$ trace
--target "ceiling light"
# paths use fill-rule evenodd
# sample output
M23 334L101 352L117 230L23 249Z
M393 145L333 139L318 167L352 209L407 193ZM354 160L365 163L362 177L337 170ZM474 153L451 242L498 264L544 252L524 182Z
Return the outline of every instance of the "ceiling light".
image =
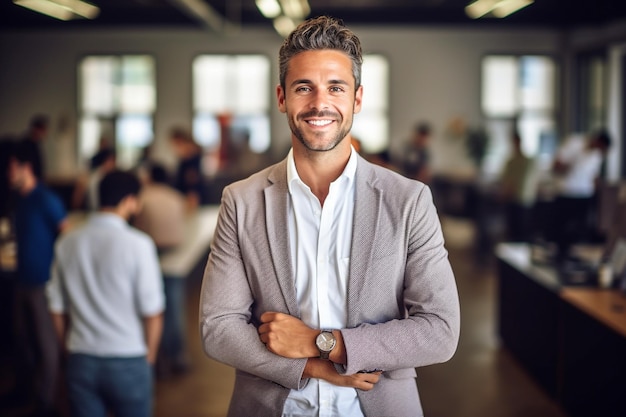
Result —
M54 18L66 21L77 18L82 18L93 19L98 16L100 9L96 6L80 0L13 0L14 4L18 5Z
M493 15L498 18L503 18L533 3L535 0L501 0L494 8L492 11Z
M535 0L476 0L465 7L466 14L473 19L477 19L486 16L490 17L503 18L533 3Z
M281 14L281 7L277 0L256 0L255 2L257 7L264 17L271 19L275 18Z
M281 7L285 15L293 19L303 19L309 15L310 11L310 7L307 0L280 0Z
M273 20L273 25L276 31L282 36L286 38L297 26L297 23L287 16L281 15Z

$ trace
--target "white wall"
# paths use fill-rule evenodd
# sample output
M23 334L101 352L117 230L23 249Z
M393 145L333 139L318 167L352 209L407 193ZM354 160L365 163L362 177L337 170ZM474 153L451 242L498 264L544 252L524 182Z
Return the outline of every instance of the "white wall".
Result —
M191 62L199 53L264 53L273 61L273 78L278 82L277 53L282 41L274 31L260 29L246 30L234 35L222 36L204 30L128 30L60 31L6 32L0 33L0 135L22 133L33 113L44 113L51 116L56 127L62 119L68 120L69 130L54 133L48 142L47 151L51 174L70 174L77 166L72 166L77 97L75 76L78 59L87 54L112 53L146 53L155 55L157 65L158 110L155 121L157 152L165 156L168 152L165 140L168 129L175 123L189 124L191 119ZM516 29L416 28L409 27L379 28L352 27L360 37L366 53L382 53L389 58L392 83L390 93L390 136L392 153L398 153L416 121L429 120L435 129L433 148L435 169L439 171L464 171L472 168L460 144L444 136L446 126L453 117L461 117L472 127L482 122L479 104L480 84L480 59L486 53L543 53L560 55L562 37L557 31ZM276 149L284 149L289 142L289 133L283 115L275 109L272 115L272 132Z

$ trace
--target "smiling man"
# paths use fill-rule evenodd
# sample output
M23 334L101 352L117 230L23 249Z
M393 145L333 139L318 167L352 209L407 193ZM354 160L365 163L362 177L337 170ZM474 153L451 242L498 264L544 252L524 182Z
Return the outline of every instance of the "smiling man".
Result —
M363 89L361 78L362 53L359 38L339 21L329 17L320 17L303 22L284 42L279 53L280 83L277 89L278 108L287 116L293 146L285 160L224 189L218 223L205 272L200 303L200 324L203 347L208 356L238 369L228 416L423 416L416 381L415 368L449 360L457 348L460 320L457 290L429 187L366 161L352 148L350 132L354 115L360 111Z

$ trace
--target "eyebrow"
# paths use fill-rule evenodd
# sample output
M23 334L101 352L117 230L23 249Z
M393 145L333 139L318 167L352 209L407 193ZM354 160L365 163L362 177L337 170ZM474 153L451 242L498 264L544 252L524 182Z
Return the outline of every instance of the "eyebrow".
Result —
M293 81L290 85L290 87L292 87L296 85L305 84L313 84L312 80L306 79L298 79ZM350 85L347 81L339 79L335 79L337 80L331 80L326 84L333 85L337 85L335 84L344 85Z

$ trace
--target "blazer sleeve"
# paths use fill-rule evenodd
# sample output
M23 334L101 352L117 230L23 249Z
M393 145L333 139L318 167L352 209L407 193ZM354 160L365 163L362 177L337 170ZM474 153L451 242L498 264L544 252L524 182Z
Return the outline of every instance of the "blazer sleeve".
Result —
M246 274L246 266L242 257L239 240L245 231L245 225L239 224L238 213L246 209L237 205L235 196L231 188L227 187L224 191L215 233L204 274L200 302L200 326L201 340L205 353L211 358L245 372L276 383L290 389L299 389L307 382L301 379L307 359L295 359L283 358L268 351L260 339L252 312L253 304L261 301L254 299Z
M397 288L396 298L375 296L359 307L368 313L354 327L342 330L347 356L347 363L343 370L347 375L366 370L394 371L445 362L452 357L457 347L460 329L460 310L455 278L449 261L439 220L429 187L422 186L403 219L405 228L389 226L389 229L406 230L393 236L399 243L396 254L372 261L374 265L370 272L378 276L366 278ZM386 241L376 244L389 246L394 244Z

